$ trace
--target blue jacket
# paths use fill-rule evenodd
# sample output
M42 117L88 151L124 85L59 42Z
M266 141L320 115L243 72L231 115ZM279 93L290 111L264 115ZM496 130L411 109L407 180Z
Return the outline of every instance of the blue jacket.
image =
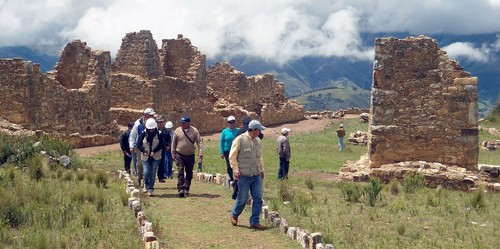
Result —
M226 128L222 131L220 139L220 154L223 154L224 152L228 152L230 151L232 142L236 136L236 135L238 132L238 128L234 128L232 131L228 128Z

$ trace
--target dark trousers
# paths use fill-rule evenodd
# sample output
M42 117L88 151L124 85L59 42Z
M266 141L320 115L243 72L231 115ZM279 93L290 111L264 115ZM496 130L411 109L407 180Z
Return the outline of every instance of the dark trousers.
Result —
M175 159L176 165L177 163L178 173L178 177L177 175L178 180L177 187L179 191L183 190L188 191L190 190L191 181L193 177L193 169L195 161L195 155L188 155L190 156L181 155L177 152Z
M280 162L280 165L278 175L278 179L287 179L288 177L289 166L289 162L287 161L285 157L281 157L279 158Z
M229 175L231 181L234 181L233 172L233 171L230 164L229 159L229 153L231 152L227 151L224 151L223 153L225 158L227 170L227 174Z
M157 176L159 180L163 180L165 177L166 165L166 152L164 151L162 151L162 157L161 157L157 172Z
M124 155L124 168L126 172L130 174L130 169L131 165L132 157L128 155Z

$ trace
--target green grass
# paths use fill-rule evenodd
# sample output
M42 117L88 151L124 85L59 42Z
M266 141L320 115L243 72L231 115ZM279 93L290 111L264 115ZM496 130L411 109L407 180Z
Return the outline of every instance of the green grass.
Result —
M286 218L291 226L303 227L312 232L321 231L324 236L324 242L334 244L336 248L500 248L500 195L491 193L450 191L439 187L435 189L420 187L408 192L404 190L404 184L394 181L387 185L376 195L362 194L370 183L338 183L320 179L315 176L338 172L341 166L348 160L358 160L368 149L362 146L347 145L343 153L338 150L334 126L316 133L290 135L292 154L288 181L277 181L279 161L274 148L276 139L269 137L263 139L263 148L266 172L264 187L264 197L266 204ZM122 154L118 151L106 151L92 157L76 159L80 169L64 169L60 166L45 165L42 169L35 166L40 159L21 160L29 169L23 172L10 160L0 168L0 212L2 219L0 226L0 248L140 248L141 244L133 216L126 206L126 197L123 193L124 183L118 181L116 176L103 177L102 173L122 168ZM249 247L267 246L271 248L300 246L275 230L260 232L230 226L228 218L233 201L228 190L215 185L195 181L192 190L194 196L184 199L176 198L175 179L156 187L158 196L142 202L143 208L154 225L155 233L163 244L171 248L191 248L211 246L219 248L231 248L236 243L245 243ZM210 173L225 173L225 161L220 159L218 151L219 140L205 140L204 170ZM479 163L496 164L500 161L500 153L480 150ZM367 124L360 124L357 119L337 121L345 124L348 133L367 130ZM499 139L480 131L480 142L487 139ZM248 211L244 212L242 221L247 223ZM5 146L2 152L14 153Z

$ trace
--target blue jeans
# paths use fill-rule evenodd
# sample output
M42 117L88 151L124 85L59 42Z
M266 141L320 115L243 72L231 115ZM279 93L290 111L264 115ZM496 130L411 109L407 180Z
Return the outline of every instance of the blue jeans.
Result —
M155 160L150 157L150 159L145 161L146 160L142 160L143 166L144 185L148 190L148 192L153 192L154 188L154 185L156 177L156 171L160 162L160 160Z
M343 151L344 144L343 140L345 139L342 137L338 137L339 151Z
M167 163L166 172L165 170L166 177L172 177L173 175L172 164L173 166L172 154L170 150L166 152L166 165Z
M278 175L278 179L281 179L288 178L289 164L285 157L279 157L280 162Z
M134 174L137 178L138 173L137 164L137 154L135 153L133 153L131 154L132 158L134 171Z
M263 178L259 175L255 176L242 176L238 181L239 194L238 195L235 203L232 209L232 216L238 217L242 212L245 206L248 199L248 194L250 190L253 201L252 208L252 212L250 218L250 225L255 225L260 223L260 215L263 203L262 198L263 198L262 179Z
M162 179L166 178L166 170L167 166L166 161L166 152L162 150L162 157L161 157L157 172L157 175L159 180L164 180Z

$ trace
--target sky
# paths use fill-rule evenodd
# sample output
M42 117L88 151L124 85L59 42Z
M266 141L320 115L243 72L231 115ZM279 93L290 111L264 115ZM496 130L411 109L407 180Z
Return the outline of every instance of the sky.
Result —
M414 34L424 34L430 37L434 34L469 34L498 33L496 41L490 44L475 45L467 42L457 42L443 48L453 58L466 58L473 61L488 62L492 53L500 50L500 0L224 0L26 0L0 0L0 46L27 46L54 54L60 54L61 49L70 41L80 39L93 49L110 51L112 55L116 54L126 33L150 30L159 47L162 39L175 39L180 33L189 39L208 59L250 55L271 62L282 64L288 61L306 56L332 56L347 57L357 60L373 60L373 44L368 44L361 39L364 32L408 32Z

